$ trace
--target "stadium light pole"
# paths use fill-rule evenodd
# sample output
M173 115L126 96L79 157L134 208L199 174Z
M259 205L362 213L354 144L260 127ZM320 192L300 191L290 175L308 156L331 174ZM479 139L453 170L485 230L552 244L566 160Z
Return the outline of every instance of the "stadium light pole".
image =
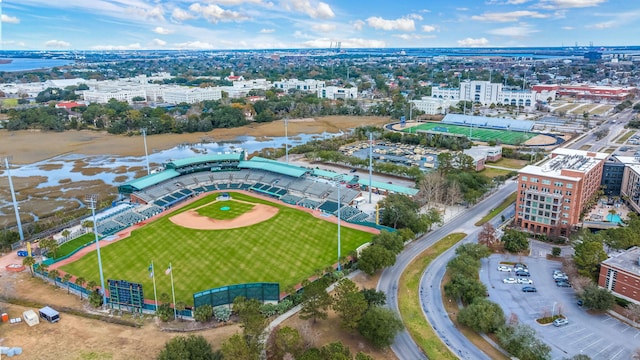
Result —
M285 125L285 160L287 164L289 163L288 150L288 117L285 117L284 121Z
M147 171L148 176L150 173L150 169L148 153L147 146L146 135L147 129L145 128L141 128L140 130L143 136L145 154L146 163Z
M373 139L373 135L371 131L369 134L369 185L369 189L368 187L369 193L369 204L373 203L372 202L372 153L373 153L372 149Z
M341 271L341 266L340 262L341 254L341 189L340 191L341 186L340 182L342 179L342 175L339 175L335 177L335 178L337 182L338 190L338 212L337 210L338 221L337 226L338 224L338 238L337 236L338 243L337 254L338 256L337 271Z
M12 200L15 213L20 240L22 242L24 242L24 236L20 218L19 213L19 209L15 194L15 192L10 171L10 166L9 164L10 156L5 156L4 159L5 166L7 170L8 181L9 183Z
M92 211L93 223L98 261L100 280L101 285L102 289L103 307L107 306L105 286L101 256L98 234L97 227L96 217L95 212L97 201L97 194L87 194L85 197L85 201L87 202L89 207Z

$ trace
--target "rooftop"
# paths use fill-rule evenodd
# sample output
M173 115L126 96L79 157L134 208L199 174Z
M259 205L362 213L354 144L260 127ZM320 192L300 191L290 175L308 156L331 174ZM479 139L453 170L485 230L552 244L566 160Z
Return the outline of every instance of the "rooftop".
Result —
M633 273L633 274L640 275L640 247L635 246L622 253L613 256L603 262L603 263L616 268Z
M606 159L609 155L605 153L593 152L562 148L557 148L552 153L552 158L540 165L529 165L520 170L520 173L533 174L533 175L548 176L573 180L578 180L578 178L573 176L562 175L562 170L568 170L586 173L591 170Z

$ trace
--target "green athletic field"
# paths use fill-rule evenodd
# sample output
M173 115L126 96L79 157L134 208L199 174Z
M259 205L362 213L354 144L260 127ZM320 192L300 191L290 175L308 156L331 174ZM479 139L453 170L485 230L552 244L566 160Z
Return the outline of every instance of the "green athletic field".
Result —
M228 220L233 219L251 210L254 206L250 204L229 200L231 201L226 201L216 202L203 207L196 210L199 215L209 217L214 219L223 220Z
M225 285L255 282L279 282L282 290L307 278L319 269L323 269L337 261L337 225L314 217L305 212L238 193L230 193L234 199L257 203L262 203L280 208L278 214L269 220L248 227L224 230L194 230L178 226L169 221L169 216L215 201L217 194L211 194L173 213L134 231L130 237L101 248L102 261L105 279L118 279L142 283L146 299L153 299L153 286L148 270L151 260L154 261L158 296L163 293L171 294L170 276L164 274L171 261L177 301L193 304L192 293ZM94 250L77 261L63 266L61 270L99 283L97 256ZM341 237L341 254L346 255L361 245L371 240L372 234L348 228L343 226ZM214 207L224 203L232 209L240 204L232 201L216 202L204 208Z
M470 136L472 140L476 140L484 142L495 141L511 145L516 145L539 135L535 133L528 133L516 131L499 130L473 127L473 128L463 126L440 123L422 123L422 124L402 130L403 132L410 133L416 132L418 130L439 131L445 134L459 134L468 137ZM447 131L442 130L447 129Z

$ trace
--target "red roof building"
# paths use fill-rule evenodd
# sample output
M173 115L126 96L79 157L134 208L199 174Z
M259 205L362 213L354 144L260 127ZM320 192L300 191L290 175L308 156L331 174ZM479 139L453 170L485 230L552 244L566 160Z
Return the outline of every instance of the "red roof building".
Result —
M75 107L83 107L87 106L83 103L81 103L70 101L72 102L61 102L55 105L55 108L59 109L63 109L70 110Z

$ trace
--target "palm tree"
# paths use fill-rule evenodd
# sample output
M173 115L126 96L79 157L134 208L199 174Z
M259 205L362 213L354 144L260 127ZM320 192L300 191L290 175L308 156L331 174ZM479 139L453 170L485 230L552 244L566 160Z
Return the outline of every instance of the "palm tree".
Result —
M58 287L57 278L58 278L60 274L59 270L55 269L49 270L48 277L54 280L54 286Z
M89 281L88 280L87 286L87 290L91 292L94 291L95 291L96 285L97 287L97 282L93 280Z
M77 277L75 281L75 284L81 287L84 287L85 282L86 284L86 279L82 277ZM81 293L81 300L83 297L83 293L81 290L80 295Z
M61 234L64 238L65 242L68 240L68 236L72 233L67 229L66 229L64 230L63 230Z
M33 269L33 265L35 265L36 261L34 260L36 259L31 256L28 256L24 258L22 262L23 266L28 266L30 270L32 278L34 275Z
M72 277L72 275L68 273L65 273L62 279L62 282L67 284L67 292L69 295L70 291L70 281Z
M40 263L38 269L44 274L42 275L46 275L48 273L49 269L49 265L45 263Z

